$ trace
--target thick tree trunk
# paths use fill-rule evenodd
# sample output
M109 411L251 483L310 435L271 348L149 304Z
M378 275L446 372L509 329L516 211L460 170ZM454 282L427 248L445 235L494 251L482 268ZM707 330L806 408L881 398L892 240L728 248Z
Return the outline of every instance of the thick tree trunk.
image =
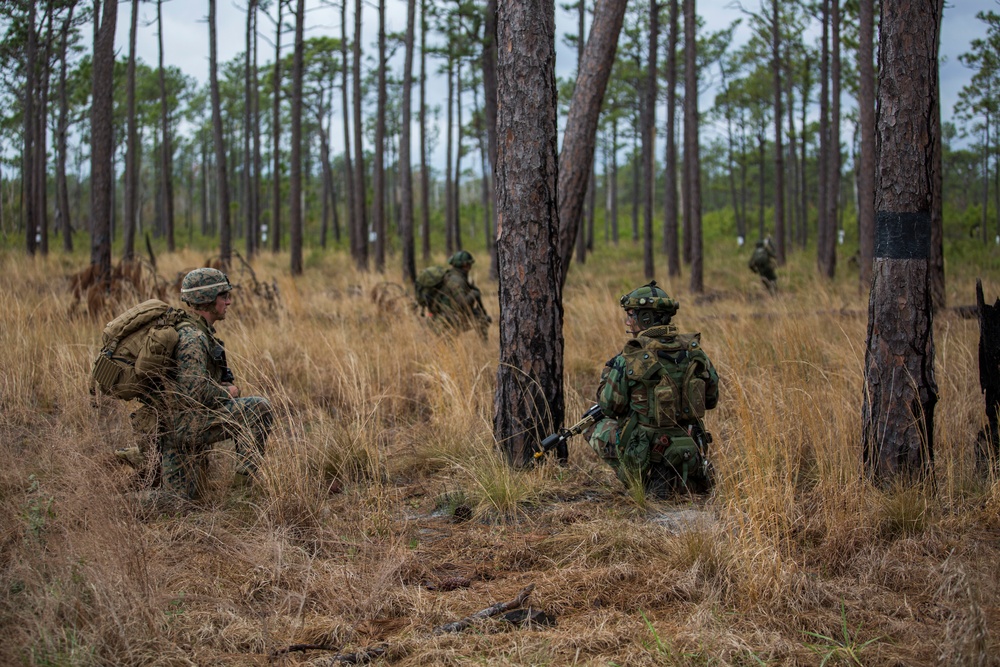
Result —
M117 1L106 0L103 7L95 0L94 11L94 20L101 16L99 26L95 25L95 41L93 53L91 123L91 211L92 229L90 265L95 271L95 277L105 281L110 277L111 265L111 221L113 204L112 187L114 178L113 153L113 88L114 42L117 14Z
M532 455L544 434L561 425L564 419L562 301L559 217L557 213L557 147L554 4L552 0L500 0L498 14L498 98L504 102L498 106L497 130L499 138L497 164L499 292L500 306L500 353L494 407L494 434L511 464L525 465L532 461Z
M560 283L564 285L584 205L587 185L593 165L596 132L607 83L610 76L626 6L626 0L598 0L568 113L559 160L559 248L562 270Z
M980 432L977 440L976 457L977 472L984 475L1000 466L1000 432L998 432L998 420L1000 408L1000 298L992 305L986 305L981 280L977 279L976 289L980 335L978 350L979 376L981 390L984 395L987 426L985 430Z
M865 362L865 388L862 412L862 440L865 470L871 478L883 482L896 478L921 479L933 471L933 421L937 390L934 374L934 349L929 272L931 214L933 189L933 159L939 139L932 116L937 112L938 84L938 43L942 0L882 0L881 11L880 63L876 128L876 238Z
M219 215L219 236L220 244L219 258L223 267L228 267L231 259L232 251L229 199L229 186L227 172L227 154L224 140L220 96L217 72L216 0L209 0L210 64L210 80L214 143L215 149L217 181L217 196Z
M400 217L402 256L402 275L405 282L414 283L416 278L414 235L413 194L411 158L411 138L412 112L411 105L416 1L407 0L407 20L404 44L405 51L403 77L402 122L399 156L400 192L401 196Z
M650 22L649 45L642 119L643 159L643 193L644 205L643 244L644 273L646 280L654 278L653 227L655 192L655 148L656 134L655 129L657 97L657 68L659 25L659 6L656 0L650 0L649 18Z
M686 201L690 202L686 209L690 211L691 263L690 290L696 294L704 291L700 178L700 155L698 131L698 85L696 31L696 13L695 0L684 0L685 40L685 99L684 103L685 161L685 169L688 184Z
M295 29L293 58L291 111L290 181L289 194L290 268L292 275L301 275L303 271L302 261L303 257L302 160L302 128L304 45L305 0L297 0L295 15Z
M875 74L872 50L874 39L874 0L860 0L859 21L858 69L860 82L859 93L860 165L858 178L859 276L861 289L870 289L874 254L875 214L874 208L875 166Z

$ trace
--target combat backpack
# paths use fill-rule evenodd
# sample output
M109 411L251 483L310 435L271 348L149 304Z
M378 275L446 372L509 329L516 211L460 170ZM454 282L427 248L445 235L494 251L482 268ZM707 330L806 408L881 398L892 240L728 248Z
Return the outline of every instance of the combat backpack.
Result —
M435 301L435 296L439 291L449 270L448 268L441 266L432 266L424 269L418 274L415 284L416 300L418 305L433 312L432 308Z
M184 310L174 308L157 299L151 299L132 307L107 324L102 332L102 347L93 365L91 376L93 385L100 393L124 400L131 400L149 392L157 381L173 366L173 355L179 339L178 328L193 325L191 318Z
M637 379L646 391L647 412L643 421L647 426L655 428L668 428L697 422L704 417L706 409L706 383L702 376L707 369L706 359L700 349L700 333L679 334L671 327L665 331L647 330L643 335L644 345L637 338L629 342L624 351L629 377Z

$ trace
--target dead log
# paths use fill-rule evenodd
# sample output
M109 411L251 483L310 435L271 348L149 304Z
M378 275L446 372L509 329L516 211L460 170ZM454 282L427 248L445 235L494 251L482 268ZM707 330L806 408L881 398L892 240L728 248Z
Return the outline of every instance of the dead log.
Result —
M521 606L533 590L535 586L533 582L523 589L518 593L517 597L510 601L495 604L458 621L439 626L434 629L434 634L440 634L454 632L460 632L478 621L501 614Z

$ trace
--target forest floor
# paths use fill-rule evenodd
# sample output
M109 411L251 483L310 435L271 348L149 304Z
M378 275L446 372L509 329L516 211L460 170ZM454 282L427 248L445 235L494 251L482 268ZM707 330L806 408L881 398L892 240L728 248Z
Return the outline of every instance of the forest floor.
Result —
M231 443L221 443L211 459L211 488L202 502L179 513L149 514L136 499L137 472L114 459L113 450L134 442L127 403L90 396L86 386L106 316L91 318L73 304L68 277L83 265L63 257L34 260L0 250L0 457L0 663L34 665L325 665L344 657L397 665L999 665L1000 654L1000 479L974 470L974 439L985 420L978 376L978 322L952 310L935 317L936 379L940 397L935 414L933 484L877 490L863 481L859 441L868 296L848 276L829 283L814 277L813 261L805 257L780 272L781 294L771 299L743 267L706 275L710 298L696 298L682 281L657 281L682 304L675 321L683 331L697 330L721 377L721 404L709 414L718 483L709 496L659 500L626 491L580 437L570 442L570 463L514 472L504 464L491 438L497 323L486 346L471 332L450 339L434 336L385 277L355 274L344 256L310 258L305 277L287 277L287 255L258 259L256 276L277 286L278 301L253 296L247 274L232 271L243 287L220 331L244 395L266 394L280 415L269 445L262 484L247 492L231 489ZM611 256L572 269L565 293L565 393L570 418L591 405L601 368L626 340L618 296L642 282L638 262ZM949 305L975 303L975 278L982 277L988 301L1000 294L1000 272L959 265L949 281ZM545 613L528 625L494 616L455 633L440 627L516 597L530 586L524 606ZM168 283L202 259L187 251L160 259ZM488 310L497 318L496 287L476 265Z

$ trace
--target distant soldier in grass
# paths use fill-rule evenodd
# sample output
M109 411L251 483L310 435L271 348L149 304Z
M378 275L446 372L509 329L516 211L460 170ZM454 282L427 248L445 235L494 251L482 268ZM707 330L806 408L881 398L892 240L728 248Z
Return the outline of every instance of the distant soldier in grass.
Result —
M679 490L708 491L712 485L711 467L708 458L708 445L712 440L703 423L704 412L717 406L719 392L717 372L701 347L699 333L681 334L670 322L679 305L652 281L622 296L620 302L624 310L627 333L631 335L622 352L606 363L596 396L605 418L596 424L590 436L590 445L615 471L620 480L629 488L640 484L648 491L662 496Z
M757 241L749 262L749 267L754 273L758 274L769 293L773 295L777 293L777 279L776 270L777 266L776 253L773 242L770 237L766 237Z
M492 320L485 311L480 291L469 279L469 273L475 261L472 255L463 249L452 255L447 262L451 268L436 266L425 269L418 277L416 283L416 293L418 305L430 314L432 325L439 330L448 330L460 332L475 328L484 342L488 339L488 329Z
M158 447L161 455L161 487L154 492L155 500L166 502L196 500L202 491L209 447L213 443L232 437L237 458L235 487L246 487L255 479L273 418L270 402L262 397L243 397L227 364L224 345L215 335L214 325L225 318L232 299L232 287L226 275L217 269L201 268L188 273L182 281L181 298L190 308L189 318L177 325L178 340L174 354L174 364L159 388L143 399L145 409L155 411Z

